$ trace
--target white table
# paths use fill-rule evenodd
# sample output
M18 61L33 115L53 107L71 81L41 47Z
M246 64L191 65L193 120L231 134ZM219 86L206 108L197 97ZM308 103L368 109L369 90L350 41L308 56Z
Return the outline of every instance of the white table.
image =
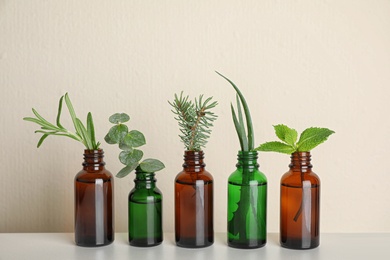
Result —
M0 233L0 260L13 260L24 259L33 260L37 259L41 260L52 259L56 260L63 259L111 259L115 260L126 259L149 260L147 259L160 260L166 259L171 260L194 259L204 260L208 259L229 260L259 260L268 259L272 260L287 259L311 260L320 259L332 260L367 259L377 260L390 259L390 233L360 234L321 234L320 246L316 249L306 250L292 250L281 248L278 242L278 234L274 233L268 235L267 245L263 248L250 250L234 249L227 246L225 233L216 233L214 245L200 249L186 249L175 246L173 233L165 234L163 243L157 247L141 248L129 246L126 233L117 233L114 243L105 247L89 248L75 246L72 233Z

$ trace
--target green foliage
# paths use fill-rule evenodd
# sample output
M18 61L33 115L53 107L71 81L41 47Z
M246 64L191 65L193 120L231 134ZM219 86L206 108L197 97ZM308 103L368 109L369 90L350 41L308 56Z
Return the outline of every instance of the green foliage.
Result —
M144 136L140 131L134 130L129 131L127 126L122 123L128 122L130 118L127 114L123 113L117 113L109 117L109 121L115 125L110 128L104 139L109 144L118 144L119 148L122 150L119 155L119 161L126 166L118 172L116 176L122 178L126 176L131 172L138 169L144 172L155 172L161 170L166 167L164 165L161 161L154 159L145 159L144 161L140 162L144 154L140 149L133 149L147 144Z
M261 151L269 151L283 153L287 154L291 154L295 152L306 152L310 151L320 144L326 141L329 136L335 132L329 129L325 128L312 127L305 130L301 133L300 137L298 142L296 142L298 135L297 131L284 125L282 124L274 126L275 132L278 138L285 143L276 141L263 143L258 147L254 150Z
M44 140L50 135L63 136L71 138L84 144L85 148L89 150L97 150L100 144L98 141L96 144L94 125L92 115L89 111L87 118L86 128L81 121L76 115L73 106L67 93L60 98L56 120L56 125L49 122L45 119L33 108L32 110L36 118L28 117L23 118L23 120L29 121L37 124L41 126L41 129L34 132L43 134L38 142L37 147L40 147ZM63 127L61 123L62 104L64 99L73 123L76 132L72 132Z
M193 102L189 100L189 96L183 97L183 92L181 92L180 97L175 94L173 103L167 101L173 108L172 112L176 115L175 119L177 120L180 128L181 135L179 135L187 150L190 151L200 151L206 144L211 132L211 127L218 116L209 110L213 108L218 104L217 101L211 102L212 96L203 101L203 95L201 95Z
M223 75L216 71L216 73L222 77L230 83L236 92L237 115L234 108L231 103L231 108L232 116L235 127L239 140L242 151L249 151L253 150L254 146L254 141L253 126L249 108L245 99L243 95L237 86L233 82ZM242 109L244 110L248 135L246 136L245 124L243 118L242 113Z

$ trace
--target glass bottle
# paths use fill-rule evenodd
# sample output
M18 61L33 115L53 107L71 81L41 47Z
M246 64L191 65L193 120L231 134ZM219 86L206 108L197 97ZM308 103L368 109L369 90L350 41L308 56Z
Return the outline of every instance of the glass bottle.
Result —
M155 246L161 244L163 240L162 221L162 195L160 191L156 186L155 173L146 173L137 168L136 173L136 178L134 179L135 187L130 191L128 199L128 215L129 243L133 246L146 247Z
M83 168L75 177L75 243L79 246L92 247L108 245L114 241L114 207L113 184L113 178L111 173L105 169L103 158L103 149L97 150L84 150L84 157Z
M203 151L185 151L183 169L176 177L175 182L175 237L177 246L189 248L195 248L206 247L212 245L214 241L213 218L213 178L209 172L205 170L205 165L203 162L204 155Z
M296 152L291 155L291 162L289 166L290 170L282 176L281 180L280 215L280 242L282 247L294 249L311 249L319 246L320 230L319 231L320 191L320 178L311 170L312 166L310 162L310 152Z
M237 169L231 174L228 180L228 244L230 247L247 249L263 247L266 243L266 220L267 198L267 179L265 175L259 171L259 164L257 163L258 155L257 151L238 151L238 162L236 165Z

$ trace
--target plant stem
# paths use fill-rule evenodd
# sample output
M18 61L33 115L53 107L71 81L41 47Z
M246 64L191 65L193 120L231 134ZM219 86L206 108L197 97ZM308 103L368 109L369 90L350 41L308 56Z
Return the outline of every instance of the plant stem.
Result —
M304 174L300 166L300 170L301 186L302 191L301 194L301 201L300 206L298 210L293 219L296 223L298 219L302 212L303 206L303 188ZM298 154L299 162L301 162L301 158L299 152Z

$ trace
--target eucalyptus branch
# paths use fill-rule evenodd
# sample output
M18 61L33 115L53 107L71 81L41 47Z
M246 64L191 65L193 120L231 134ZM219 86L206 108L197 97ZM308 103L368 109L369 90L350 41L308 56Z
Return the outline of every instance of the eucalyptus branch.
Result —
M105 141L109 144L118 144L119 148L122 150L119 155L119 161L126 166L118 172L116 176L122 178L128 175L132 171L137 169L143 172L149 173L154 172L161 170L165 168L164 164L160 161L156 159L146 159L140 162L143 156L143 152L138 149L134 149L147 144L144 136L140 131L134 130L129 131L127 126L123 123L127 122L131 119L127 114L123 113L116 113L109 117L109 121L115 125L111 127L109 131L105 137Z
M214 113L210 111L213 108L218 104L216 101L212 102L212 96L203 101L203 95L200 95L198 99L195 98L195 102L190 101L188 96L183 97L183 93L182 91L179 97L176 93L174 96L174 100L172 103L168 101L168 102L173 108L172 112L176 115L175 119L177 120L182 135L179 135L187 150L192 151L199 151L207 144L207 140L210 136L213 123L217 117Z
M67 93L60 98L56 120L56 126L45 119L33 108L32 110L36 118L30 117L26 117L22 120L33 122L41 126L41 130L36 130L35 133L41 133L42 136L38 142L37 147L39 148L45 139L50 135L63 136L71 138L84 144L87 150L98 150L100 143L96 143L95 137L94 126L92 117L91 113L88 113L87 120L87 129L83 124L80 119L76 115L73 106ZM60 121L61 117L63 99L64 99L73 122L76 131L74 132L70 131L63 127Z

